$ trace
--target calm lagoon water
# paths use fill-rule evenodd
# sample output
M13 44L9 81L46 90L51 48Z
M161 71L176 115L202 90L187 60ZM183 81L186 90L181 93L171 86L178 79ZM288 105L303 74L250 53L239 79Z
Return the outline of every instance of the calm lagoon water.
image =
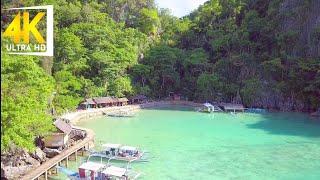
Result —
M146 109L138 111L136 117L130 118L122 118L104 117L81 122L79 126L93 129L96 134L96 142L98 147L100 141L138 146L150 152L148 156L150 161L143 163L136 162L132 164L132 168L143 173L142 179L224 179L320 179L320 119L313 119L304 114L294 113L273 113L259 114L239 113L235 115L223 113L208 114L196 112L188 108L172 106L168 108L158 109Z

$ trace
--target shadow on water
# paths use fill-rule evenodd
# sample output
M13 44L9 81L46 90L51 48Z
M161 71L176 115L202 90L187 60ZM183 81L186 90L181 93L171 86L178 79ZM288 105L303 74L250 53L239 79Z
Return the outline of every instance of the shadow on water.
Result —
M261 114L262 116L262 120L253 124L248 124L247 127L249 128L256 129L260 129L265 131L271 134L280 135L298 136L307 137L320 137L320 118L312 118L305 114L299 113L264 113L266 114Z
M315 138L320 137L320 118L310 117L309 115L301 113L284 113L281 112L277 113L260 113L262 120L255 123L246 125L248 128L255 129L259 129L267 132L271 134L280 135L296 136L307 137ZM195 107L186 106L178 105L167 105L163 106L143 108L149 110L160 110L181 111L191 111L196 112Z

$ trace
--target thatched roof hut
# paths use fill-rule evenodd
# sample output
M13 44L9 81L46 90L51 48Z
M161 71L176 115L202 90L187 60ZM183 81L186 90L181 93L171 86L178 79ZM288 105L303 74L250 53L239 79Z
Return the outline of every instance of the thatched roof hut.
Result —
M129 100L127 98L123 97L124 98L107 97L95 97L87 99L80 104L81 106L86 107L89 105L89 107L99 107L116 106L122 106L127 104Z
M118 102L128 102L129 100L128 99L124 97L125 98L118 98Z
M88 98L86 99L79 104L78 109L83 109L92 108L96 107L97 104L96 103L92 98Z
M66 145L69 139L69 134L70 134L72 130L72 126L61 119L58 119L53 123L58 130L58 131L44 137L45 148L46 147L60 147Z
M55 121L54 124L56 127L58 129L62 132L66 134L69 134L72 130L72 126L64 121L60 119L59 119Z
M94 97L93 100L98 104L106 104L113 103L116 101L111 97Z
M90 105L94 105L97 103L95 102L94 101L92 98L87 98L89 99L85 99L81 104L83 104L87 105L85 104Z

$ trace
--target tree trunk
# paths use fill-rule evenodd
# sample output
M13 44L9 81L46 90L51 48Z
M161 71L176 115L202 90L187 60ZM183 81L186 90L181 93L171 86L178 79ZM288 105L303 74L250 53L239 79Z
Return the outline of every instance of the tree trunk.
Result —
M47 74L52 75L53 59L53 57L43 57L42 62L41 60L41 65L44 70Z

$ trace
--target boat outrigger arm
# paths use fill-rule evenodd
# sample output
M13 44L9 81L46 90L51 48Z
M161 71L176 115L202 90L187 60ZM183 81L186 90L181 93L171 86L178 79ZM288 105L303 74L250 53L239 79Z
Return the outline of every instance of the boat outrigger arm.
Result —
M102 162L102 158L110 159L114 160L125 161L132 161L145 162L147 161L145 156L144 155L148 152L144 151L141 151L139 148L130 146L124 146L120 144L113 144L107 143L109 144L102 144L103 150L95 151L90 151L90 156L89 154L88 161L92 156L95 157L100 157Z
M223 112L223 111L220 107L216 105L212 105L211 103L206 102L205 104L204 102L202 109L201 107L196 110L199 112L209 112L207 113L216 112Z
M130 168L130 163L136 160L131 160L129 161L128 161L124 172L122 172L122 174L128 176L126 177L130 177L130 180L134 180L141 176L142 174L142 173L131 170L129 170ZM119 168L111 165L110 162L113 158L110 158L107 163L107 167L109 168L105 169L110 171L109 173L113 172L111 171L116 171L120 169L121 171L121 169L123 170L124 168ZM119 174L118 176L120 177L121 176L122 178L122 175ZM116 173L112 174L115 175L115 174Z
M89 161L91 157L100 157L100 161L102 162L102 158L104 158L108 159L108 163L111 160L122 160L117 158L118 157L111 157L101 153L97 152L95 152L91 151L90 155L88 156L87 161ZM133 161L142 162L150 162L146 159L145 159L140 158L144 156L143 155L147 154L148 152L146 151L142 151L144 152L141 152L141 157L137 157L131 158L133 159L128 160L128 162L135 162Z

